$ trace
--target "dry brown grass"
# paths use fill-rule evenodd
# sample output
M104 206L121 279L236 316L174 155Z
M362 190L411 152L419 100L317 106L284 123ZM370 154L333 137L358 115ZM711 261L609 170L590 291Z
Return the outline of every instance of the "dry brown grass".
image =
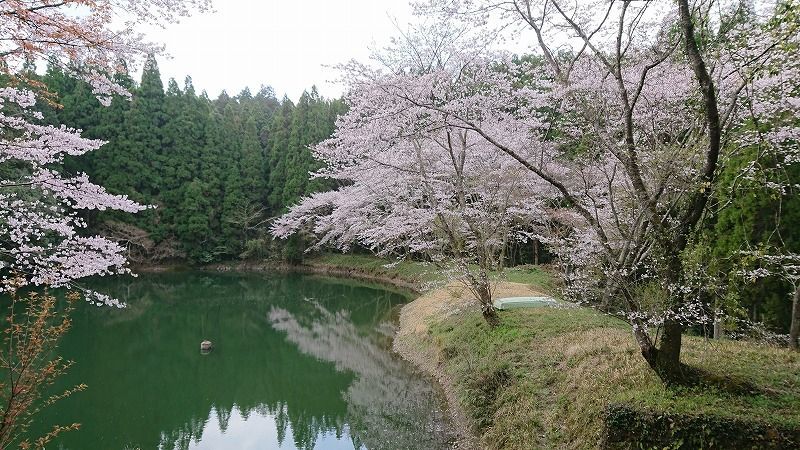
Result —
M413 333L424 335L428 332L429 325L440 322L453 315L471 310L478 311L480 306L467 289L460 282L451 282L445 286L425 294L405 306L401 312L399 335ZM510 282L500 282L495 285L494 294L495 298L522 296L539 296L546 295L541 291L527 284Z

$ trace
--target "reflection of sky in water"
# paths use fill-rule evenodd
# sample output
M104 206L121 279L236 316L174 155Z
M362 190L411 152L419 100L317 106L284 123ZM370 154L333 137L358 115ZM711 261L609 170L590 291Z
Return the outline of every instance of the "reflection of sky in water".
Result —
M281 444L278 439L279 435L274 416L253 411L245 419L240 413L238 408L234 408L228 420L227 427L223 432L220 426L220 419L215 409L211 410L202 434L198 441L191 442L188 448L192 450L214 450L222 448L235 448L243 450L272 448L289 449L297 449L291 438L292 434L291 425L287 426L286 437ZM346 450L354 449L354 445L347 435L337 437L335 432L326 432L316 435L316 449Z

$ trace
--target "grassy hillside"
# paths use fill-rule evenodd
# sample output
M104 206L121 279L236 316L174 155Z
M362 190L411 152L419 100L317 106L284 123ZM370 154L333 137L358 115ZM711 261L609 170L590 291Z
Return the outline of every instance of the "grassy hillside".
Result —
M439 276L434 267L413 261L406 261L394 262L368 255L343 254L335 253L327 253L312 256L305 260L303 264L315 267L326 266L354 270L369 275L378 277L397 278L409 281L423 283L434 282L438 280Z
M731 341L709 341L694 337L686 337L684 361L713 375L707 380L691 387L666 387L645 364L633 341L627 324L584 308L534 308L501 312L502 325L494 330L487 328L478 312L471 311L449 317L429 327L431 342L436 344L444 370L454 379L461 401L488 448L549 448L554 446L572 448L593 448L607 437L606 419L613 419L612 405L625 405L627 411L683 416L712 416L719 419L770 424L783 429L800 429L800 355L785 350ZM632 427L637 423L626 423L619 426Z

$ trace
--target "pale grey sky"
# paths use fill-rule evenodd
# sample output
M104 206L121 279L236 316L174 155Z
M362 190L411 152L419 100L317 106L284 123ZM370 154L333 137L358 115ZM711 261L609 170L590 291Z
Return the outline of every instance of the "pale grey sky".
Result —
M165 44L171 59L160 57L158 61L164 82L173 76L182 87L185 75L191 75L197 92L204 88L213 99L224 89L233 96L247 86L254 92L263 84L272 86L279 98L285 93L294 101L315 83L321 94L328 97L339 96L343 90L342 86L332 83L337 76L336 71L323 66L345 62L351 58L366 59L373 44L383 46L396 31L392 18L404 27L413 17L407 0L214 0L215 12L195 15L165 29L146 30L147 39Z

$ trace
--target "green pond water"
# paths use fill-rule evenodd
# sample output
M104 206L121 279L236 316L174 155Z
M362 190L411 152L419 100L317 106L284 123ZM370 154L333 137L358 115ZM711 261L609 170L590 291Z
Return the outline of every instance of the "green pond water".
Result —
M398 306L408 300L405 296L373 286L304 275L255 275L183 272L162 274L142 274L138 278L102 279L89 285L128 303L126 310L78 304L72 328L61 344L61 354L77 363L60 383L62 388L77 383L87 383L88 389L60 402L38 415L37 426L80 422L81 430L64 434L47 448L70 449L354 449L430 449L445 448L450 440L439 391L389 350ZM200 341L213 340L214 351L201 356Z

